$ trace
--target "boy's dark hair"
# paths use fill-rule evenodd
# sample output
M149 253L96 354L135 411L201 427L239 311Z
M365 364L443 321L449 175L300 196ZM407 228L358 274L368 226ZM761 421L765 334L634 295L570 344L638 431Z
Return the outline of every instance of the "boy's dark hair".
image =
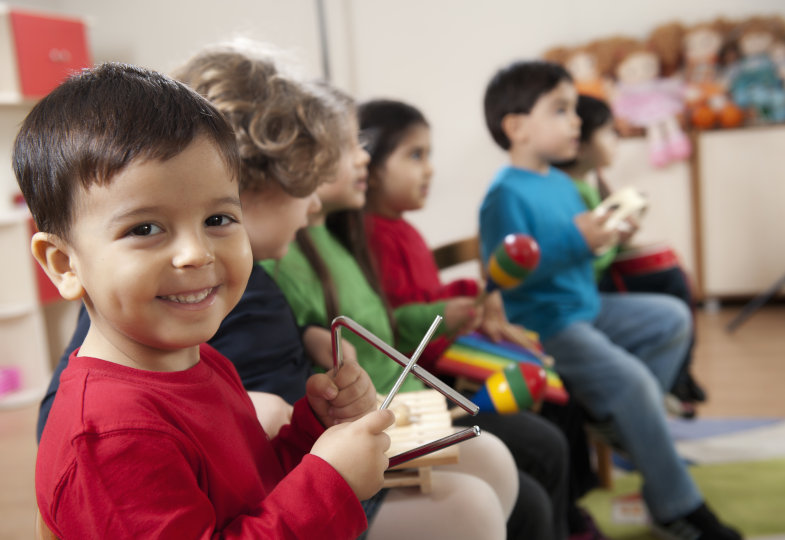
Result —
M383 164L399 144L411 127L418 125L429 126L423 114L416 108L400 101L379 99L368 101L358 105L358 120L361 133L366 145L366 149L370 155L370 161L368 167L370 173Z
M16 138L13 153L13 167L19 185L39 230L68 239L75 197L79 189L86 189L93 184L104 185L131 163L143 160L167 160L179 154L199 136L205 136L213 143L236 179L239 171L239 161L234 135L231 128L220 114L210 103L186 86L156 72L125 64L108 63L72 76L39 102L26 117Z
M591 139L595 131L614 119L610 108L606 102L597 98L586 95L579 95L576 108L576 112L581 120L580 139L581 143L588 143Z
M509 150L511 143L502 128L502 121L507 114L528 114L542 95L553 90L561 81L571 81L572 78L565 68L558 64L544 61L519 61L501 69L492 77L486 88L484 100L484 107L486 124L495 142L505 150Z
M580 137L580 141L583 145L589 143L595 132L600 128L613 120L612 111L606 102L597 98L586 95L579 95L576 108L576 113L581 120ZM577 165L577 158L567 161L552 164L558 168L567 169Z

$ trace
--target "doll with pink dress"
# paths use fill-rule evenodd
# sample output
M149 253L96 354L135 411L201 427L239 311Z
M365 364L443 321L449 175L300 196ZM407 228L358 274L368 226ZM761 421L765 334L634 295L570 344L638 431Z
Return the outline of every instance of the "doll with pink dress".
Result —
M657 54L642 42L619 52L614 71L616 82L611 101L614 116L635 127L644 128L649 142L650 162L656 167L662 167L673 161L683 160L689 157L692 151L690 140L680 126L678 116L684 112L685 104L685 84L677 77L661 77L661 63Z

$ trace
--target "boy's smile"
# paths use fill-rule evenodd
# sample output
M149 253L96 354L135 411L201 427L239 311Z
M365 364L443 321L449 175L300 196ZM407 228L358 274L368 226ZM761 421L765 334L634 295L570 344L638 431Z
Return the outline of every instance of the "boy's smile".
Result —
M95 184L79 192L69 246L70 264L85 291L84 300L90 314L92 325L80 353L146 369L159 370L183 369L194 364L194 346L206 341L216 332L220 323L241 297L251 270L251 253L247 235L242 223L237 183L214 145L204 138L198 138L182 152L169 160L134 162L104 185Z

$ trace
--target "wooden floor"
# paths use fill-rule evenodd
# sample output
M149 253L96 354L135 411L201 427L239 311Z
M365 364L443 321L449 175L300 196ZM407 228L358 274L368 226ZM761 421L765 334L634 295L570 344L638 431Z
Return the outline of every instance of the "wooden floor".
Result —
M699 409L699 416L706 417L785 417L785 305L765 306L732 334L725 333L724 327L740 308L726 308L714 313L699 311L697 317L698 344L694 361L696 378L708 389L710 401ZM0 540L13 540L33 537L35 505L33 487L33 476L36 446L34 438L37 404L11 411L0 411Z

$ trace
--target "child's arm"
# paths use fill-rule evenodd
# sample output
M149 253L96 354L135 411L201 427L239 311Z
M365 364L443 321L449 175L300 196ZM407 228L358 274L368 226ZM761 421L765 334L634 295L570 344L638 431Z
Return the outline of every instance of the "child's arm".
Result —
M203 467L205 458L198 449L176 434L151 428L146 430L117 430L109 436L97 437L86 435L74 441L75 460L58 482L54 499L45 499L38 493L39 506L47 524L59 538L149 538L170 539L193 538L355 538L368 525L351 486L336 469L317 456L305 456L285 477L269 446L257 457L263 468L242 471L251 478L261 472L263 488L225 492L226 500L213 500L214 494L207 489L210 479L204 476L211 467ZM229 521L217 509L221 504L240 509ZM377 425L359 426L370 433L376 429ZM370 458L374 463L387 461L374 454ZM230 471L236 464L227 462L221 466ZM369 489L376 480L375 476L364 488ZM384 446L384 438L380 436L379 447ZM243 495L243 502L236 501L237 495ZM373 439L374 435L366 435L360 439Z
M455 280L443 285L439 280L438 268L424 240L413 228L406 226L410 232L408 236L398 237L390 231L384 232L377 232L370 237L368 245L378 270L378 274L385 296L392 307L414 302L431 302L461 296L476 296L479 292L479 285L475 280L467 279ZM407 245L408 238L412 245Z
M593 252L605 246L616 243L618 239L618 232L614 229L610 230L606 230L605 223L611 216L611 211L600 216L596 215L593 211L588 211L576 215L573 220L577 228L583 236L586 243Z
M496 189L488 194L482 206L480 214L480 228L482 257L485 264L507 234L516 233L528 234L536 240L540 247L541 256L538 266L526 279L526 283L533 283L556 274L577 264L581 264L594 256L587 240L575 222L562 214L552 219L541 219L542 216L554 211L542 202L524 200L516 194L504 189ZM581 208L585 208L575 191L574 213L579 214ZM559 211L563 213L565 209L560 207Z

